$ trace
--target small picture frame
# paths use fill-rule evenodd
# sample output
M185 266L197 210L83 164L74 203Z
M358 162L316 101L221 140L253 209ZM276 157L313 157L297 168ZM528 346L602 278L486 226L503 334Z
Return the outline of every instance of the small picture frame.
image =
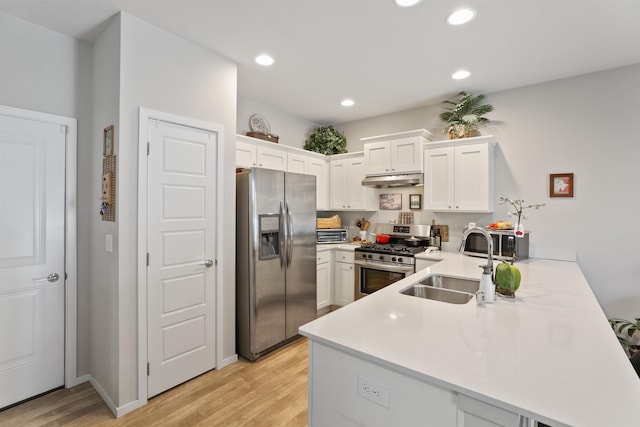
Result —
M397 193L395 194L379 194L379 204L380 210L402 210L402 193Z
M103 157L112 156L114 153L114 126L112 125L105 128L103 132Z
M417 210L421 209L421 195L419 194L410 194L409 197L409 208L412 210Z
M574 173L560 173L558 174L550 174L549 187L549 192L550 197L573 197L574 187Z

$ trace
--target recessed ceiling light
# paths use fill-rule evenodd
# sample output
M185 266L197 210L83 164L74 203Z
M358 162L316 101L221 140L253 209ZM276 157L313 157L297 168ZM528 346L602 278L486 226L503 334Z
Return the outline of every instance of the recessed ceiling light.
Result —
M257 56L255 59L256 63L257 63L264 66L269 66L273 64L274 63L274 59L270 56L265 54L264 54Z
M468 8L462 8L453 12L447 17L446 22L451 25L461 25L466 23L472 20L475 16L475 10Z
M453 73L451 77L454 79L458 80L465 79L469 77L471 73L468 71L464 70L460 70L454 73Z
M356 103L353 100L349 99L345 99L341 101L341 105L345 107L350 107L354 105Z
M410 7L416 5L422 1L423 0L395 0L396 5L397 5L401 7Z

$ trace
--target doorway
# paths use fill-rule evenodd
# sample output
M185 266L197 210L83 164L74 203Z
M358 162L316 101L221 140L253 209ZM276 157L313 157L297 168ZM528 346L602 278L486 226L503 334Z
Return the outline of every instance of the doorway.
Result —
M139 383L144 383L144 390L140 390L140 397L149 398L216 367L216 307L219 291L218 282L217 256L219 221L220 150L223 143L222 127L163 113L140 109L139 207L139 295L144 295L141 299L139 323L146 325L139 341L146 344L140 353L144 358L140 363L146 363L142 370L148 374Z
M0 106L0 226L0 343L0 384L0 408L13 404L61 386L69 387L76 384L76 209L76 136L77 124L75 119L4 106Z

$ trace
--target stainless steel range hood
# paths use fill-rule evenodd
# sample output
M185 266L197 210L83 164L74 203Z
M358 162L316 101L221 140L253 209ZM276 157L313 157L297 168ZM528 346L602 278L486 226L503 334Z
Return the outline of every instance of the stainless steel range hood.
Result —
M423 185L423 174L419 173L413 174L392 175L378 176L369 176L362 180L362 185L365 186L378 188L397 187L401 187Z

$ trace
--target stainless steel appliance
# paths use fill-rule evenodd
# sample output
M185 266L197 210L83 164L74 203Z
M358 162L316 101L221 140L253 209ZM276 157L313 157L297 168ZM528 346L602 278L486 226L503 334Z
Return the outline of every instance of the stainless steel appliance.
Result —
M331 243L342 243L346 242L348 237L348 233L346 229L341 228L339 229L317 229L316 236L316 241L318 244Z
M518 238L516 237L513 230L487 230L491 236L493 243L493 258L501 260L511 260L515 257L515 261L529 258L529 231L525 231L524 237ZM486 237L478 232L471 232L467 238L463 250L463 254L486 258L488 250L488 243Z
M376 224L374 231L377 235L389 235L389 244L373 244L363 245L355 249L354 260L355 271L354 298L358 299L377 291L410 275L415 272L415 254L424 251L429 244L430 225L410 225ZM412 237L419 239L417 246L413 239L410 246L404 241Z
M237 241L236 273L237 339L238 354L250 360L254 360L264 353L296 337L300 326L316 318L316 185L314 176L290 173L259 168L236 174Z

